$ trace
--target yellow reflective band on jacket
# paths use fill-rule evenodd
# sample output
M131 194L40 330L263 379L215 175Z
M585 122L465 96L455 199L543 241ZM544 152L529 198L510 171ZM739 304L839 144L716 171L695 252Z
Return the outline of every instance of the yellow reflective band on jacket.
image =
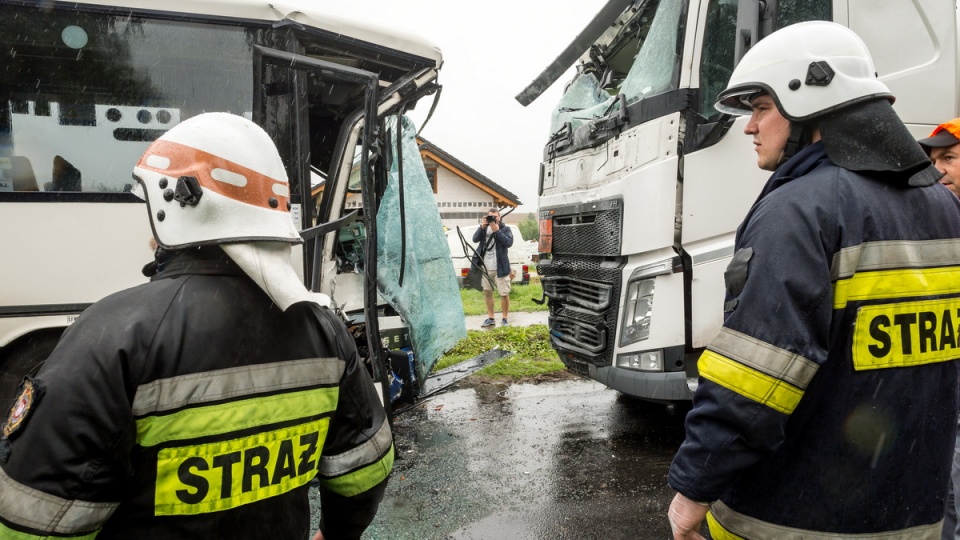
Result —
M724 528L716 519L711 511L707 513L706 518L710 535L713 540L747 540L742 537L732 533Z
M328 428L329 417L300 425L228 441L159 450L157 461L157 478L155 496L155 516L200 514L230 509L288 492L307 483L315 476Z
M960 358L958 346L958 324L960 320L960 298L946 299L863 306L858 310L853 337L853 362L856 370L864 370L912 366L954 360Z
M44 536L37 536L13 530L0 523L0 539L7 540L45 540L58 537ZM98 531L90 534L82 536L70 536L68 540L94 540L98 533Z
M324 485L334 492L343 496L350 497L365 492L378 484L388 477L392 469L394 458L394 448L392 444L385 456L376 462L355 471L335 478L323 480Z
M755 538L786 540L939 540L943 521L931 524L917 526L907 529L869 533L835 533L794 528L763 521L732 510L721 501L711 504L711 511L706 515L711 538L715 540L743 540Z
M150 416L137 420L137 444L148 447L171 441L192 439L207 436L224 434L253 427L272 424L314 416L334 411L337 403L339 391L338 387L328 387L247 399L215 405L185 409L165 416Z
M803 390L785 382L721 355L711 350L706 350L699 359L698 367L701 376L734 392L784 414L791 414L798 404L803 394Z
M937 268L915 268L856 273L852 277L836 281L834 292L834 309L842 309L851 301L881 300L905 298L921 296L930 296L960 293L960 268L954 266Z

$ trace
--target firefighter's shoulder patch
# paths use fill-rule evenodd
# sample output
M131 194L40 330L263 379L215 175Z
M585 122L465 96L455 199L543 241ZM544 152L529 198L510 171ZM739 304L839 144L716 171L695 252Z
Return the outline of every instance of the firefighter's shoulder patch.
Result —
M5 421L0 427L0 436L6 439L22 428L25 424L32 410L36 406L43 394L44 390L44 385L38 380L26 376L20 386L18 395L8 412Z

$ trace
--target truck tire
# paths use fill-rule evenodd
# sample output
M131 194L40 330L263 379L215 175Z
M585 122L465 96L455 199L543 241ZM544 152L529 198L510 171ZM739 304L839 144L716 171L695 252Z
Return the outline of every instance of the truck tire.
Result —
M0 422L5 421L7 413L17 395L18 388L24 376L31 375L36 375L43 363L54 349L63 331L63 328L43 330L18 339L0 353Z

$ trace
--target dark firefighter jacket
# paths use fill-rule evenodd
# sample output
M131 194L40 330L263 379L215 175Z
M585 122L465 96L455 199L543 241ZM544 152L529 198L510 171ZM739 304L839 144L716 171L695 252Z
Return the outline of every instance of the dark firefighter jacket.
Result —
M0 538L42 538L155 539L190 538L310 539L308 485L315 476L320 478L324 532L327 539L358 538L377 510L394 457L391 433L383 409L346 328L330 310L304 301L283 312L217 247L180 253L146 284L111 295L87 309L67 331L38 375L30 380L7 419L6 461L0 460Z
M691 499L714 503L707 518L713 539L802 538L812 540L859 533L870 539L938 538L953 451L957 405L957 363L960 347L960 203L941 186L910 187L857 174L832 164L818 142L800 152L773 175L737 232L735 255L725 276L728 289L724 327L699 360L700 382L686 424L686 437L669 471L669 485Z

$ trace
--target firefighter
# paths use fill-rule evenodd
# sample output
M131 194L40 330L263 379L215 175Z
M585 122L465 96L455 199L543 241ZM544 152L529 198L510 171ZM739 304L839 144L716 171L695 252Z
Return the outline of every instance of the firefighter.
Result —
M940 176L892 109L893 96L878 78L866 47L855 33L833 22L806 22L780 29L756 44L740 61L715 106L723 113L751 116L744 132L752 136L761 168L776 169L737 231L734 255L725 274L727 293L724 326L699 359L699 385L685 423L686 436L669 470L668 483L678 492L667 513L676 539L698 539L703 519L714 539L939 538L957 418L957 365L960 349L960 202L936 184Z
M291 220L289 184L279 154L266 132L241 116L210 112L185 120L152 143L134 169L159 249L156 263L148 265L149 283L108 296L85 311L67 331L37 376L25 378L16 402L3 421L0 445L0 538L168 539L173 538L311 538L308 484L319 477L322 514L320 539L359 538L378 508L394 458L391 432L378 396L344 325L319 297L304 288L290 263L291 246L301 240Z

